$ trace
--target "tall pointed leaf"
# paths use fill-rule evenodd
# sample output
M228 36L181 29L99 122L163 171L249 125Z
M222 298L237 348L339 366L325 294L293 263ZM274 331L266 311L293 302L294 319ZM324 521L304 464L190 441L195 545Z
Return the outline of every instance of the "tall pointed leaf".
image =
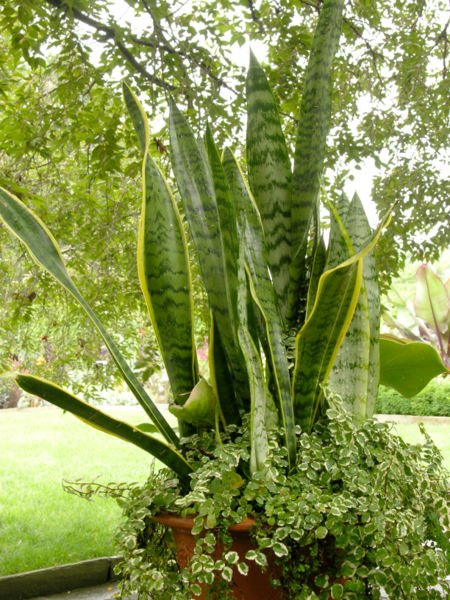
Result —
M378 281L378 273L374 252L369 252L363 259L363 286L367 294L367 301L370 335L370 345L368 363L368 381L366 407L366 417L370 418L374 413L380 378L380 357L379 340L381 307L380 302L380 293ZM345 222L356 252L360 251L373 234L361 201L356 193L352 199L348 215Z
M196 353L193 334L192 288L187 246L180 216L175 202L162 174L149 154L150 139L147 118L141 105L129 88L124 86L124 94L127 106L143 150L142 186L143 190L138 242L138 272L140 282L168 376L174 398L176 404L184 404L198 379Z
M233 380L229 370L225 353L215 319L214 314L211 312L208 356L211 384L215 394L218 399L226 423L240 424L240 414L236 409L237 403L233 386Z
M53 383L44 379L28 375L20 375L15 378L19 386L26 391L43 399L73 414L95 428L133 444L148 452L178 474L182 478L186 478L192 470L182 455L173 448L161 441L124 422L110 416L80 399Z
M233 379L236 397L242 408L249 406L249 390L240 349L237 338L237 326L235 321L231 289L227 269L227 258L220 223L220 217L216 199L216 194L209 164L205 160L205 154L200 149L188 124L173 102L171 102L170 121L170 130L173 168L198 255L200 268L211 308L213 312Z
M363 282L358 300L350 326L339 350L329 380L330 389L340 395L349 409L357 420L362 420L373 413L378 388L379 372L378 328L380 308L377 278L373 255L370 253L363 258ZM343 197L337 207L337 214L332 215L332 221L328 262L329 266L334 266L345 260L351 254L360 250L373 234L359 198L355 196L350 204ZM336 224L339 219L340 225Z
M278 301L282 315L284 315L289 284L289 269L291 258L291 165L285 140L282 130L276 102L264 72L252 52L246 85L247 89L247 159L249 184L260 212L266 239L268 265L271 272Z
M265 471L266 461L268 454L268 436L266 426L266 413L268 409L269 393L265 379L264 368L257 348L248 328L247 307L247 281L244 263L244 240L242 240L242 249L239 262L238 295L238 305L240 320L238 331L239 342L242 350L249 378L251 398L250 423L251 454L250 467L252 473Z
M2 188L0 188L0 216L10 230L25 244L35 261L52 275L80 304L102 337L110 353L120 372L130 389L161 433L170 443L178 444L178 437L154 404L128 365L114 342L100 321L75 285L67 272L58 246L56 241L40 219L17 198Z
M295 427L290 385L289 369L284 346L282 322L277 306L275 293L265 259L266 252L262 227L257 208L237 163L230 152L226 151L224 159L224 166L234 199L242 214L240 220L241 225L239 233L245 252L245 263L249 276L251 294L263 317L266 330L270 356L267 357L271 364L276 387L276 391L286 437L286 444L291 464L295 462L296 448Z
M299 292L304 277L302 259L305 252L310 224L318 199L325 154L327 136L330 128L332 81L332 67L340 36L343 16L344 0L324 0L321 7L319 19L307 68L303 88L296 145L292 189L292 219L291 228L292 232L293 262L291 266L288 317L292 322L297 316Z
M319 413L323 397L323 387L327 382L341 344L350 325L358 299L363 279L363 258L373 249L390 217L387 215L369 242L358 252L339 265L324 272L320 279L314 306L308 318L296 337L296 357L293 378L293 391L296 422L306 431L310 431Z
M232 199L228 183L225 175L220 157L212 136L209 126L207 129L205 143L207 155L209 162L214 188L221 234L223 242L223 249L225 260L225 270L230 294L229 301L233 327L237 327L237 268L239 249L237 226L236 208Z

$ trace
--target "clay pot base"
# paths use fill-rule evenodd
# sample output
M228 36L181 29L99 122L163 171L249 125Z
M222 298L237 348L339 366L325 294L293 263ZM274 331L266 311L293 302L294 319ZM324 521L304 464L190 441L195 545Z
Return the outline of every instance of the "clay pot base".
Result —
M233 575L232 590L234 598L241 600L286 600L281 590L272 586L271 579L276 578L278 573L275 565L270 565L263 573L253 561L245 561L250 569L245 577L236 571ZM182 568L187 566L194 552L195 539L191 532L193 525L193 519L180 517L168 514L162 514L154 517L155 521L170 528L174 536L177 552L178 565ZM248 533L256 521L248 517L242 522L229 528L233 539L231 550L238 552L240 560L244 560L245 555L249 550L256 549ZM201 596L196 597L200 600L206 600L206 586L202 586L203 591ZM216 550L217 557L221 555L222 549L219 543Z

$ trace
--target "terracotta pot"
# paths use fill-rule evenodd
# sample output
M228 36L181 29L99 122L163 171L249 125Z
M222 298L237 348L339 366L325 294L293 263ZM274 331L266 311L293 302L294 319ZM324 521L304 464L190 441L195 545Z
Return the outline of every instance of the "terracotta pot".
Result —
M269 566L263 573L253 561L246 561L249 567L248 575L244 576L236 571L233 576L232 587L234 597L239 600L286 600L282 591L278 588L274 588L271 583L271 579L278 577L278 571L275 564L271 564L270 557L268 557ZM176 545L178 564L183 568L187 566L194 552L195 539L191 532L193 525L193 519L180 517L170 514L161 514L154 518L155 521L172 529ZM230 532L233 539L232 550L237 552L242 561L247 551L255 548L248 533L255 522L252 518L247 518L242 522L231 527ZM206 600L206 586L203 586L203 592L198 600ZM222 547L218 544L216 550L216 556L221 555Z

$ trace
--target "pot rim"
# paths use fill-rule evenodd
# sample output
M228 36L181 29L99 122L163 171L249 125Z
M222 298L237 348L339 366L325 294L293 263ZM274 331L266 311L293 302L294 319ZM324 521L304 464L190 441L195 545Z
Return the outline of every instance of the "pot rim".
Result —
M180 516L175 513L162 512L152 517L152 520L158 523L170 527L190 531L192 530L194 522L194 517L184 517ZM232 525L228 530L232 532L248 532L256 523L255 519L251 517L247 517L239 523Z

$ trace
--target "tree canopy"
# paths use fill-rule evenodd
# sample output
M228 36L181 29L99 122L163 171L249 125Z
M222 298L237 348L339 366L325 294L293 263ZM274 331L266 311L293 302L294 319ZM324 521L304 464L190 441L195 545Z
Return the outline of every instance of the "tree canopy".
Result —
M28 201L49 224L62 243L71 267L84 282L94 300L99 289L108 293L101 307L107 320L120 320L120 305L139 312L132 248L139 201L139 164L120 96L120 82L128 79L155 116L152 151L164 166L166 159L166 136L163 107L169 94L188 112L200 114L199 131L210 120L224 143L238 148L242 141L244 67L235 64L236 53L243 52L248 41L262 50L264 65L284 116L289 141L293 140L305 65L321 4L321 0L182 0L115 0L4 0L0 8L0 183ZM387 279L401 268L407 254L422 260L434 260L448 244L450 229L450 187L448 175L449 91L448 63L450 10L446 0L352 0L346 4L343 33L334 71L333 124L324 177L324 193L336 198L352 170L372 164L376 171L372 195L380 215L397 199L391 226L379 249L379 266ZM34 270L23 257L17 262L17 247L1 231L3 277L17 281L15 296L5 296L3 312L11 315L34 309ZM70 356L79 353L84 335L73 331ZM12 324L2 318L4 331Z

